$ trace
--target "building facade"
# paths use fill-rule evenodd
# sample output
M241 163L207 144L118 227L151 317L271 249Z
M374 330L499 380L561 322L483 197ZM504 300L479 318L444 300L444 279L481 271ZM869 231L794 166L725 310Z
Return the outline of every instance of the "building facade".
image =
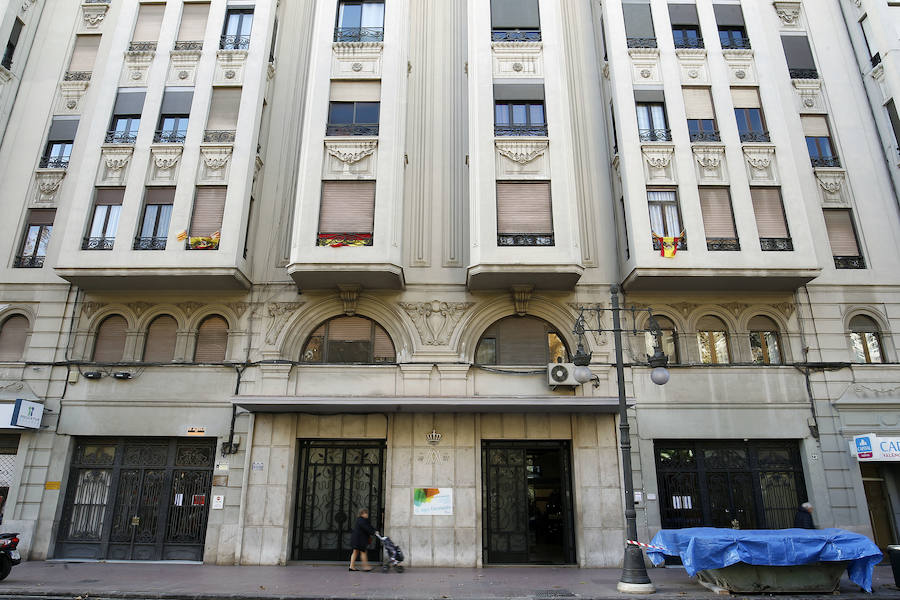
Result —
M885 150L891 117L864 110L879 89L859 63L854 1L552 0L169 0L165 2L32 0L2 7L15 58L0 89L5 253L0 280L0 418L21 399L44 407L40 429L0 425L0 496L4 496L3 527L21 531L28 558L179 560L245 565L346 559L351 525L360 508L401 546L413 566L475 566L516 563L615 566L621 562L624 528L612 334L573 334L581 307L610 307L610 284L620 284L640 537L669 526L789 528L799 502L812 501L817 523L872 534L881 545L895 541L899 500L891 468L860 467L847 446L856 433L899 434L900 368L893 334L900 326L900 210L895 190L896 157ZM649 380L651 315L670 361L671 381L658 387ZM593 381L581 384L551 367L570 364L579 344L592 354ZM897 34L883 31L886 82Z

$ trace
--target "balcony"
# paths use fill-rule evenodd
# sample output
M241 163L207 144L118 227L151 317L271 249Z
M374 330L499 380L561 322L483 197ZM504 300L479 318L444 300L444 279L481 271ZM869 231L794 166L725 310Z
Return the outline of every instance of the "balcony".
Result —
M506 233L497 235L497 246L555 246L554 233Z
M154 143L169 144L184 144L186 136L186 131L178 130L157 130L154 135L153 141Z
M811 165L815 168L841 168L841 162L838 156L831 156L829 157L811 157Z
M791 68L789 71L791 79L807 79L812 80L819 79L819 75L816 69L812 69L808 68L806 69Z
M658 47L656 38L626 37L626 43L628 48L656 48Z
M865 269L866 265L864 257L860 256L835 256L834 259L835 269Z
M379 134L379 124L326 124L326 136L364 136L377 137Z
M760 238L760 246L762 251L776 251L780 252L793 251L794 249L791 238Z
M112 250L114 246L115 238L113 237L87 237L83 239L82 250Z
M876 53L870 57L870 62L872 69L880 64L881 64L882 60L880 53Z
M69 162L69 156L59 157L53 157L43 156L39 162L39 168L44 169L67 169Z
M699 38L678 38L674 40L674 47L677 49L701 49L705 48L703 39L698 37Z
M546 124L541 125L495 125L494 130L495 136L500 137L510 136L521 137L548 137L548 129Z
M136 237L134 241L133 248L135 250L166 250L167 237Z
M322 247L361 247L373 245L373 234L369 232L326 233L319 232L317 235L316 245Z
M222 35L220 38L220 49L225 50L248 50L250 43L250 35Z
M236 132L233 130L205 130L203 140L204 143L228 144L233 144L235 140L235 136Z
M693 142L721 142L720 134L718 130L713 131L695 131L689 133L690 141Z
M194 236L187 239L185 243L185 249L193 251L210 250L214 251L219 249L220 237L219 233L211 236Z
M669 129L639 129L639 139L643 142L668 142L672 141L671 130Z
M177 52L192 51L201 51L203 47L203 40L197 41L176 41L174 44L173 50Z
M652 239L652 247L654 251L659 252L662 250L662 242L659 238L654 236ZM683 251L688 250L688 246L686 240L686 235L682 236L677 245L677 251Z
M491 39L494 42L533 42L542 41L541 30L503 30L498 29L492 30Z
M142 41L140 42L130 42L128 46L128 52L155 52L157 48L157 41Z
M65 81L90 81L92 76L92 72L88 71L67 71L62 79Z
M746 38L737 38L739 39L730 38L728 39L720 39L722 50L747 50L751 49L750 39Z
M103 143L112 144L134 144L136 140L137 134L127 131L117 131L113 130L107 132Z
M13 264L13 268L42 268L44 264L45 256L30 255L28 256L15 256Z
M769 131L744 131L739 133L740 141L743 143L770 143Z
M707 238L707 251L740 251L740 243L738 238Z
M384 38L384 27L359 27L357 28L335 28L334 33L334 42L382 42Z

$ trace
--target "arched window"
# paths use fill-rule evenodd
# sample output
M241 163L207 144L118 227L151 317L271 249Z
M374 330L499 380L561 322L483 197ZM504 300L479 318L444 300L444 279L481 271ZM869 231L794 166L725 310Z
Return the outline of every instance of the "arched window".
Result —
M0 330L0 361L7 362L16 362L21 360L24 352L29 323L26 317L19 315L12 315L4 321Z
M678 364L679 360L676 341L677 332L674 323L667 317L660 315L653 315L653 318L660 328L662 334L660 340L661 348L668 358L670 363ZM654 334L648 331L645 335L647 355L652 356L655 350L655 338ZM650 329L648 323L647 329Z
M882 351L880 331L877 324L872 318L862 315L856 315L850 319L850 331L851 343L854 355L854 361L860 363L880 363L884 360Z
M93 361L104 363L122 362L125 348L127 323L124 317L117 315L112 315L103 320L98 329L94 348Z
M303 350L301 360L308 363L345 364L362 364L395 363L395 347L385 329L372 320L364 317L336 317L324 323L310 336Z
M758 315L752 318L749 323L749 337L753 364L783 364L782 355L780 349L778 326L770 317Z
M542 319L531 317L510 316L499 320L490 326L481 336L475 354L475 364L486 365L542 365L559 362L568 362L568 351L562 338L557 329Z
M705 364L729 364L729 352L727 334L727 329L723 321L717 317L710 315L700 318L697 334L701 362Z
M198 329L194 358L195 362L217 363L225 361L228 333L228 325L226 320L218 315L211 315L202 321Z
M148 329L146 338L144 354L143 358L144 362L171 362L174 357L177 329L177 323L175 319L168 315L160 315L153 320Z

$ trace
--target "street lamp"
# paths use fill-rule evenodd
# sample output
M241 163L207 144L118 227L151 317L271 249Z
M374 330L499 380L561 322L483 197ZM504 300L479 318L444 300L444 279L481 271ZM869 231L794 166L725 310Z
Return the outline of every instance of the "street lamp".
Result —
M573 332L579 336L579 342L573 362L576 366L574 376L580 382L588 382L594 377L589 368L591 354L585 352L581 340L585 332L605 332L612 331L614 339L618 393L619 423L625 498L625 527L628 540L637 540L636 512L634 498L634 489L631 456L630 427L627 414L620 314L623 310L630 310L633 316L637 309L626 309L619 306L618 286L614 284L610 286L611 308L581 308ZM626 544L624 549L623 568L617 587L618 591L625 593L653 593L655 589L647 573L641 549L636 545ZM647 309L650 314L649 329L643 330L633 329L635 334L639 331L652 333L654 341L654 354L648 357L648 363L653 369L650 377L654 384L663 385L669 380L669 371L665 368L668 360L660 345L661 329L653 318L652 311ZM607 310L612 313L613 326L612 330L601 328L600 313ZM590 327L585 318L585 313L597 312L597 328Z

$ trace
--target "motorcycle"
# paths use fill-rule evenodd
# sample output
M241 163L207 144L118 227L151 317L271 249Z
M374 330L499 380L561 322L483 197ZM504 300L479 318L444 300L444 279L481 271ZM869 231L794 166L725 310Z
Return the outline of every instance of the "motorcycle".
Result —
M0 536L0 580L5 579L11 571L12 567L21 563L21 556L17 548L19 541L19 533L2 533Z

